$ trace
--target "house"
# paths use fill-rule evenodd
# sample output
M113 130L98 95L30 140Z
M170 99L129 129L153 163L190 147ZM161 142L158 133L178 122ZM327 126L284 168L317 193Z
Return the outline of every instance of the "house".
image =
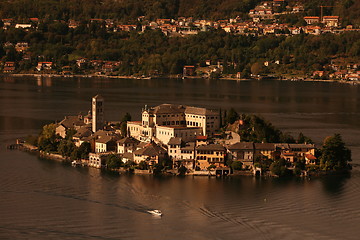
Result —
M58 125L55 130L55 133L64 138L66 137L66 134L69 129L73 129L77 130L86 125L83 120L83 116L81 115L78 115L74 116L65 116L65 117Z
M117 141L117 153L122 154L127 153L131 153L136 150L136 148L139 143L139 141L131 137L126 137Z
M135 30L136 30L137 26L138 25L119 25L118 24L117 29L121 31L125 31L129 32Z
M308 16L304 17L305 22L309 25L316 24L314 23L319 23L320 21L320 17L314 16Z
M29 18L30 21L36 23L40 22L39 21L39 18Z
M318 26L307 26L303 28L305 34L306 32L306 34L319 35L321 32L321 28Z
M167 156L167 151L153 142L151 142L147 144L144 147L133 152L134 157L134 161L137 165L138 164L142 161L144 161L150 166L160 163L158 162L163 159Z
M196 147L196 168L200 168L200 170L207 170L209 166L213 165L216 167L225 167L226 153L226 148L219 144L211 144L207 145L201 145Z
M255 153L254 157L257 158L261 158L266 157L264 158L272 159L274 158L275 150L276 150L275 145L274 143L255 143L254 145L255 149Z
M114 137L112 136L108 136L102 136L95 140L95 151L96 153L111 152L115 152L116 150L117 145Z
M295 153L297 155L295 156L303 157L307 154L310 154L315 155L315 149L316 149L314 144L289 144L290 151Z
M322 21L323 24L328 27L338 27L339 25L339 16L323 16Z
M234 144L233 144L228 147L228 158L234 161L241 161L243 165L243 166L247 166L252 167L254 162L254 143L250 142L239 142Z
M76 60L76 65L80 68L85 68L88 62L88 59L86 58L81 58Z
M114 154L113 152L109 152L107 153L89 153L89 166L92 167L97 168L101 168L106 167L106 160L107 156Z
M32 28L32 24L24 24L20 23L22 24L17 24L16 23L15 28L28 29Z
M76 146L79 147L83 141L80 140L91 136L92 134L92 132L90 128L90 125L86 126L87 125L80 127L77 131L73 136L73 138L72 138Z
M194 76L195 74L195 66L184 66L183 71L183 76Z
M176 159L181 159L181 148L183 144L183 142L181 138L179 137L172 137L167 144L168 148L168 154L171 158Z
M297 35L301 33L301 28L297 27L289 27L288 29L292 35Z
M280 144L275 144L276 152L280 158L282 158L291 163L293 163L301 159L304 159L307 154L314 155L315 153L315 148L314 144L294 144L282 143Z
M6 62L4 63L3 72L6 73L12 73L14 72L16 68L15 66L15 62Z
M110 73L114 71L114 66L113 62L107 61L109 62L105 62L102 67L102 72L105 73Z
M195 151L195 143L193 142L188 142L190 143L186 143L184 147L183 145L180 149L180 159L173 159L173 162L174 166L179 166L183 165L184 166L188 169L194 169Z
M168 144L168 154L172 159L174 168L179 168L180 166L184 166L188 169L193 169L194 165L195 142L186 143L186 144L180 139L182 138L171 138Z
M51 70L53 66L53 62L38 62L38 64L36 68L38 71L49 70Z
M317 158L312 154L305 154L305 164L309 164L314 165L316 164Z
M314 77L323 77L324 75L324 71L314 71L312 75Z
M304 11L304 6L300 5L297 5L292 8L292 13L298 13Z
M3 25L3 29L6 29L10 28L13 22L13 19L11 18L7 19L2 19Z
M27 42L20 42L15 45L15 50L18 52L24 52L28 50L29 46Z

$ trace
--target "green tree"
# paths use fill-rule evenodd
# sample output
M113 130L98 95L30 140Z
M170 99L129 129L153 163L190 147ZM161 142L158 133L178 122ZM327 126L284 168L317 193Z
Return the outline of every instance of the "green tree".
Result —
M320 160L321 168L325 170L342 170L347 168L348 167L348 163L352 161L351 156L351 151L346 146L345 148L345 144L342 139L340 134L333 134L335 135L325 138L322 148L322 154L320 158Z
M89 154L91 151L91 144L88 142L83 142L78 149L78 158L83 159L87 159L89 158Z
M161 175L164 169L164 166L161 164L154 164L152 167L153 171L153 175Z
M230 124L233 124L237 119L238 121L239 116L237 112L236 112L234 108L231 108L228 112L226 118L226 122Z
M57 149L60 154L64 157L70 157L72 153L73 153L76 148L75 144L70 140L64 139L62 139L59 144Z
M52 123L44 126L38 138L38 144L39 150L41 150L47 152L56 152L58 148L59 140L60 137L55 134L55 130L57 126L57 125Z
M180 168L179 166L178 173L180 176L184 176L186 174L187 170L187 168L186 167L182 165Z
M138 166L140 170L147 170L149 166L148 165L146 162L147 161L140 161Z
M293 173L287 168L287 164L286 160L282 158L282 159L277 160L272 163L270 167L270 171L274 174L280 177L289 176Z
M122 159L119 155L114 154L110 154L106 156L106 160L105 161L108 168L112 169L116 169L120 168L123 164Z
M234 170L242 170L242 165L243 165L241 161L233 161L231 165L231 168Z

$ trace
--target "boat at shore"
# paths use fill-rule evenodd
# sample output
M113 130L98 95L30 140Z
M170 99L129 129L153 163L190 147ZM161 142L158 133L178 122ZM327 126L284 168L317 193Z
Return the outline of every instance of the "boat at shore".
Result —
M155 216L162 216L162 212L159 210L154 209L156 210L152 210L146 211L149 213Z

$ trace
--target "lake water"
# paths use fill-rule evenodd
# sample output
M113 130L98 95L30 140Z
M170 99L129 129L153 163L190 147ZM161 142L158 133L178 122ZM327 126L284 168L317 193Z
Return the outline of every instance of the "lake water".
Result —
M188 80L148 80L61 78L0 77L0 239L299 239L359 239L360 207L360 142L360 103L359 86L331 83L311 82ZM100 92L105 99L106 119L118 120L128 111L135 120L140 118L141 108L145 105L152 106L164 103L174 103L226 109L233 107L239 112L260 114L280 129L295 135L302 131L320 145L323 138L339 132L352 151L354 168L350 176L336 176L317 179L294 179L290 180L268 179L258 179L251 177L237 177L222 179L203 177L184 177L120 176L94 169L76 168L56 162L41 159L23 152L5 150L6 144L13 143L16 138L38 133L44 124L61 119L65 116L89 111L92 97ZM157 219L145 211L159 208L165 215Z

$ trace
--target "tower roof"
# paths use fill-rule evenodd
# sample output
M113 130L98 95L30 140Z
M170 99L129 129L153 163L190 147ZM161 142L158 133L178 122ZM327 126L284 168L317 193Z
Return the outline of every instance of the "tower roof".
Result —
M99 94L97 94L97 95L92 98L95 99L99 99L103 100L103 97Z

